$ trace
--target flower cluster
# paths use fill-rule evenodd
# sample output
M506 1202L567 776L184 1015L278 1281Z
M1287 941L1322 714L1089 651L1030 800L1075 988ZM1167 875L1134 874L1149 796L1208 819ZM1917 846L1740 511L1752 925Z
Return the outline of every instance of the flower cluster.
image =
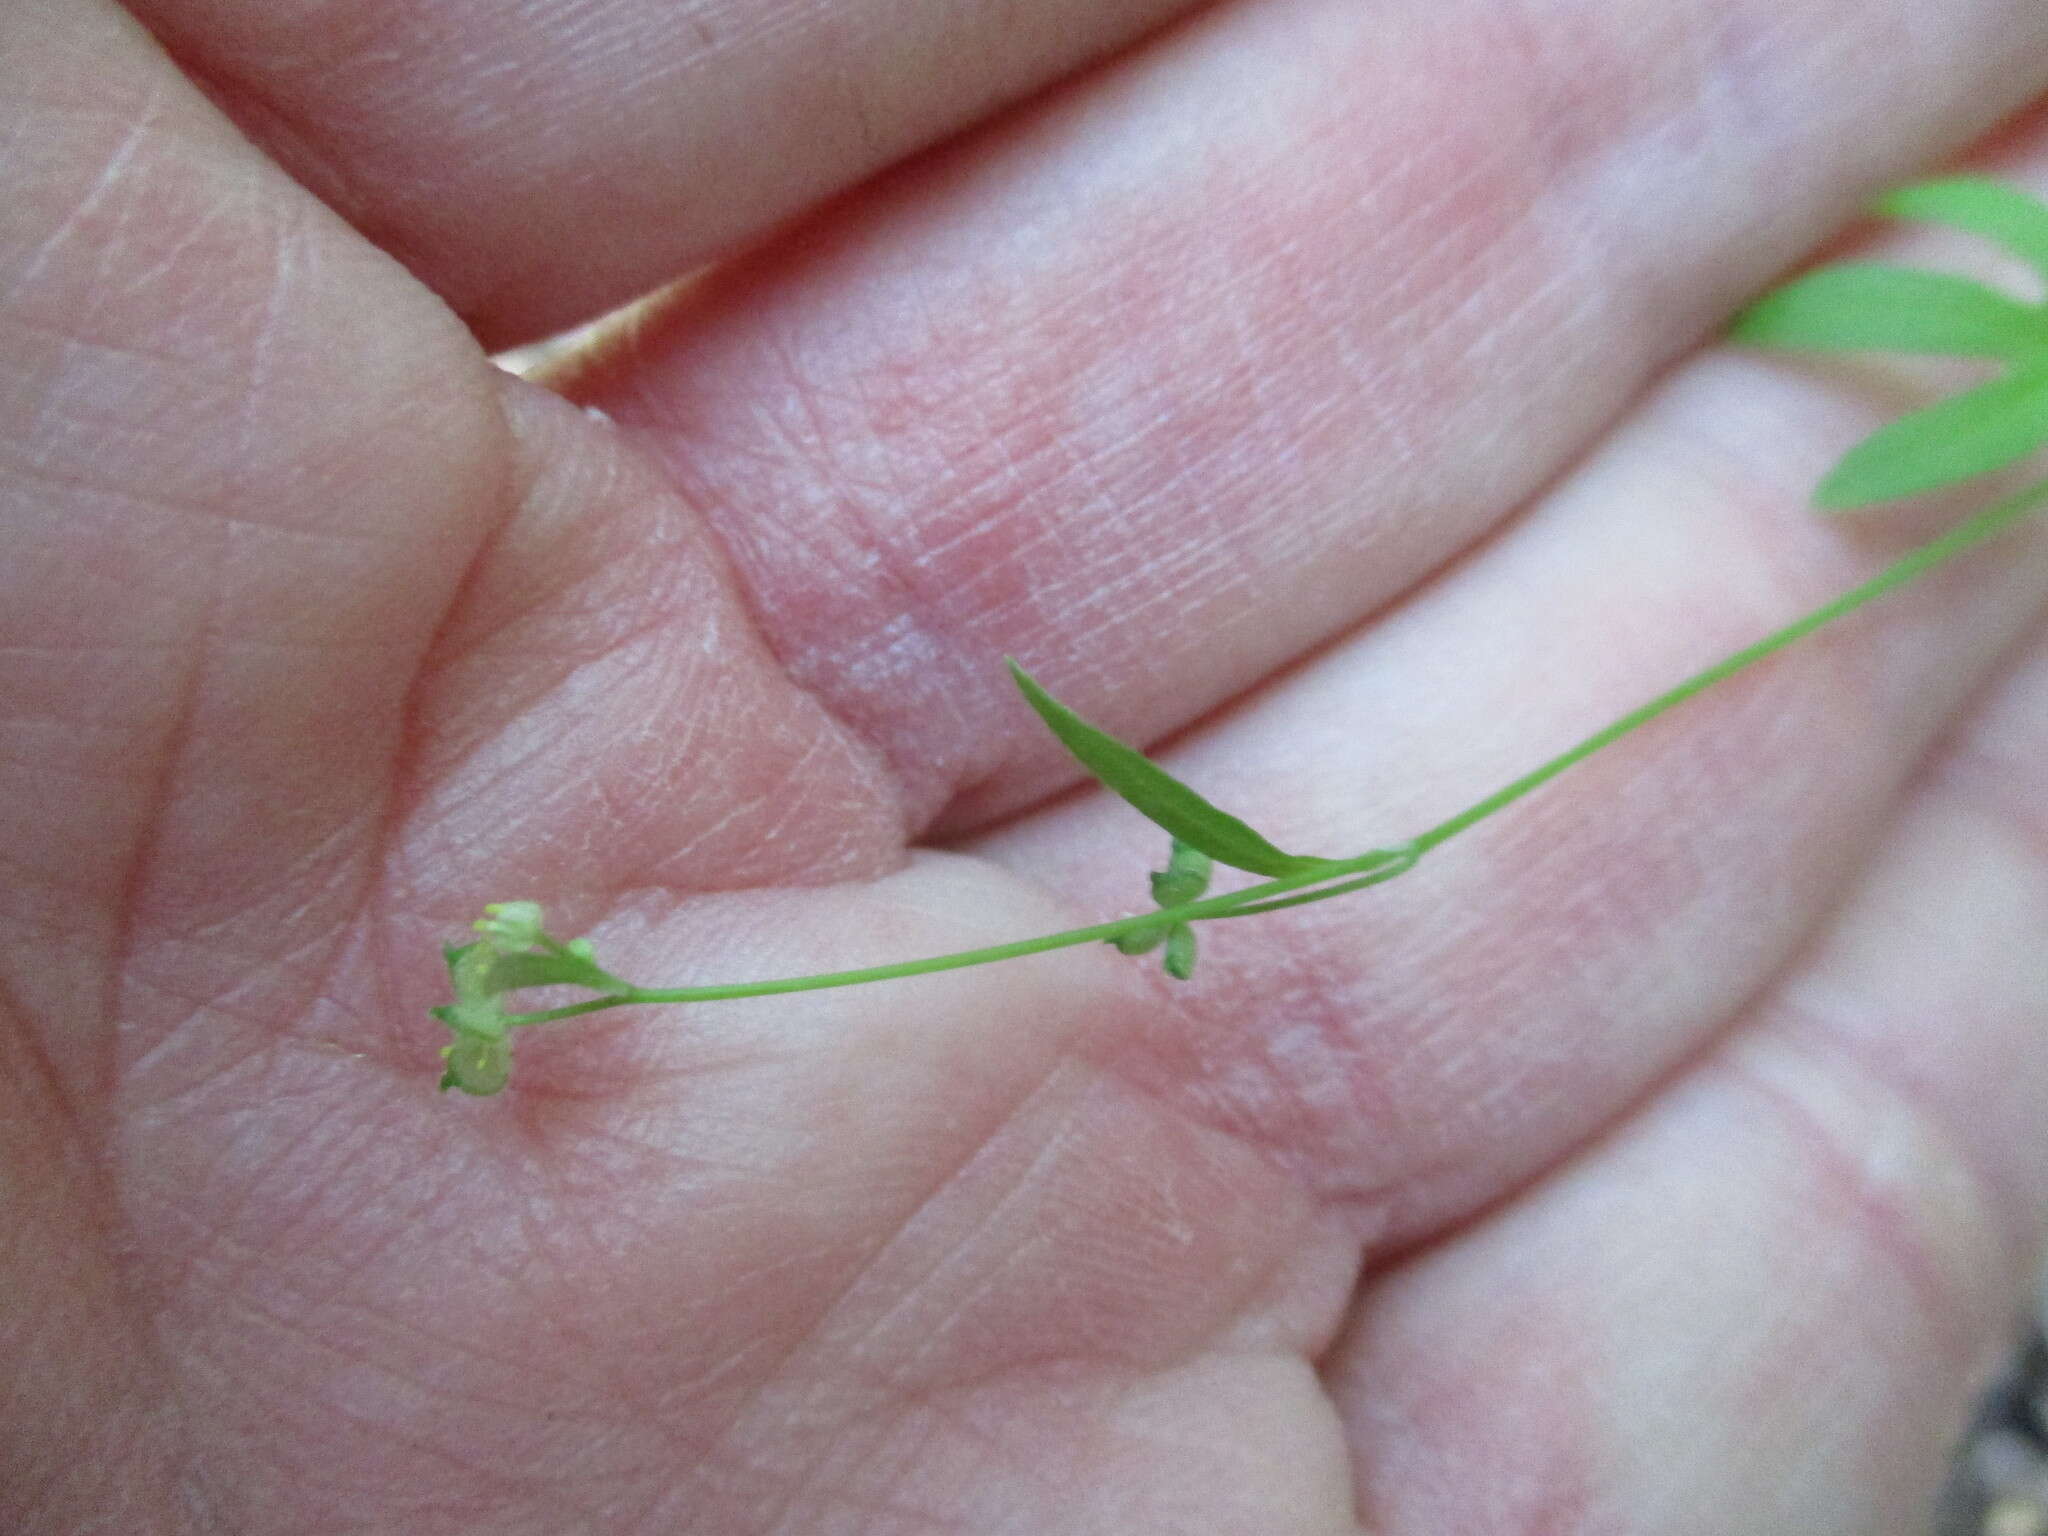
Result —
M545 932L542 907L531 900L488 904L474 927L480 938L467 945L443 949L455 1001L430 1011L453 1032L454 1039L441 1053L446 1066L438 1087L482 1096L500 1092L508 1082L512 1048L511 1031L525 1020L504 1011L504 994L527 987L566 984L610 992L622 985L596 965L592 948L585 938L562 943Z

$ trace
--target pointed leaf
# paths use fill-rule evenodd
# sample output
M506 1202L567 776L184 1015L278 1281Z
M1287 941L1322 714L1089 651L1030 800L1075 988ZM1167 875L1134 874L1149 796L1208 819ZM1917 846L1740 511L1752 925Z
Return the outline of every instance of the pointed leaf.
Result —
M2033 267L2048 285L2048 206L2004 184L1977 177L1953 177L1911 184L1886 193L1875 205L1879 212L1894 217L1947 225L1994 241Z
M1823 508L1839 511L1928 491L2009 465L2048 443L2048 365L2014 373L1896 420L1852 449L1822 483L1814 500Z
M1955 275L1873 264L1850 263L1815 270L1763 296L1739 315L1731 327L1733 339L1759 345L1833 350L1859 350L2014 359L2048 351L2048 314L1979 283Z
M1012 659L1007 663L1020 690L1037 714L1083 766L1103 784L1173 836L1229 866L1273 877L1306 873L1325 861L1285 853L1243 822L1216 807L1130 747L1090 723L1052 697Z

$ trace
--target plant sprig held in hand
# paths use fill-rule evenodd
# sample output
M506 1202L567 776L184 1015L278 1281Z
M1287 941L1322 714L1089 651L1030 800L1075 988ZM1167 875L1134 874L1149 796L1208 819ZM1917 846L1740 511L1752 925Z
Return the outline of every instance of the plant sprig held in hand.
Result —
M1154 909L1108 922L999 945L869 968L763 981L679 988L639 987L604 970L588 939L560 940L546 931L541 906L528 900L490 903L471 943L444 950L454 1001L431 1011L452 1033L440 1086L478 1095L497 1094L508 1082L514 1030L624 1006L689 1003L783 994L900 979L1102 941L1132 956L1162 949L1166 974L1184 982L1194 974L1196 923L1266 913L1354 892L1406 874L1427 853L1690 698L2011 527L2048 501L2048 479L2006 497L1897 560L1871 579L1653 698L1462 812L1402 843L1339 859L1290 854L1052 696L1014 660L1008 665L1026 701L1087 772L1170 835L1168 866L1150 876ZM1812 271L1760 298L1732 323L1735 339L1767 347L1951 355L2000 362L2000 377L1888 424L1852 449L1822 482L1814 497L1819 508L1842 511L1930 491L2012 465L2048 443L2048 308L1957 276L1868 263L1843 263ZM1997 242L2029 266L2048 290L2048 206L1995 182L1960 176L1903 186L1877 202L1881 214L1948 225ZM580 1001L530 1012L508 1011L510 993L566 985L590 994ZM1206 894L1216 863L1265 878L1221 896Z

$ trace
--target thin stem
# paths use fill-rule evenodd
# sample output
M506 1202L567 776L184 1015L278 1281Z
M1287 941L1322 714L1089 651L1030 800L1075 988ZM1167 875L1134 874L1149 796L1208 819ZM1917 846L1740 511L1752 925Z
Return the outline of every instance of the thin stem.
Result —
M1375 864L1368 873L1327 886L1272 900L1261 900L1214 916L1232 918L1263 914L1355 892L1396 878L1414 867L1420 856L1412 842L1395 851L1396 857Z
M1376 850L1355 859L1328 861L1313 871L1193 902L1043 936L932 957L865 968L764 981L662 989L625 986L618 992L553 1009L507 1017L508 1025L547 1023L630 1005L710 1002L831 989L965 968L1096 942L1107 942L1135 929L1179 921L1198 921L1231 915L1241 906L1383 865L1387 852Z
M1260 914L1342 895L1390 880L1408 871L1429 851L1503 810L1596 753L1682 703L1974 547L1997 536L2048 499L2048 479L2013 494L1897 560L1873 578L1662 693L1465 810L1394 849L1376 849L1348 860L1329 860L1310 872L1177 906L1034 938L882 966L757 982L660 989L620 986L616 992L558 1008L507 1018L513 1026L553 1022L629 1005L707 1002L823 990L948 971L1114 939L1143 927Z
M1669 689L1457 815L1418 836L1411 845L1419 856L1502 810L1585 759L1698 694L2006 530L2048 498L2048 481L2039 482L2010 496L1894 562L1870 580Z

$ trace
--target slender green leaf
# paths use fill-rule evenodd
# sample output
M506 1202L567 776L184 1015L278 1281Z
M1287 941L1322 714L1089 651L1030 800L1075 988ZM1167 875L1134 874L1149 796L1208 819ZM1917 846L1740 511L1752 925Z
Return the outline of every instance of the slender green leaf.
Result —
M2048 365L2021 370L1894 421L1852 449L1822 483L1814 500L1823 508L1840 511L1932 490L2010 465L2048 443Z
M1275 878L1306 873L1326 861L1284 853L1242 821L1221 810L1130 747L1090 723L1052 697L1013 659L1009 669L1028 703L1081 764L1103 784L1173 836L1229 866Z
M2004 184L1978 177L1953 177L1910 184L1885 194L1874 206L1888 216L1947 225L1996 242L2033 267L2048 285L2048 206Z
M1815 270L1763 296L1737 317L1730 330L1734 339L1758 345L1825 350L1858 350L2013 359L2039 355L2048 348L2048 314L1979 283L1955 275L1873 264L1843 264Z

